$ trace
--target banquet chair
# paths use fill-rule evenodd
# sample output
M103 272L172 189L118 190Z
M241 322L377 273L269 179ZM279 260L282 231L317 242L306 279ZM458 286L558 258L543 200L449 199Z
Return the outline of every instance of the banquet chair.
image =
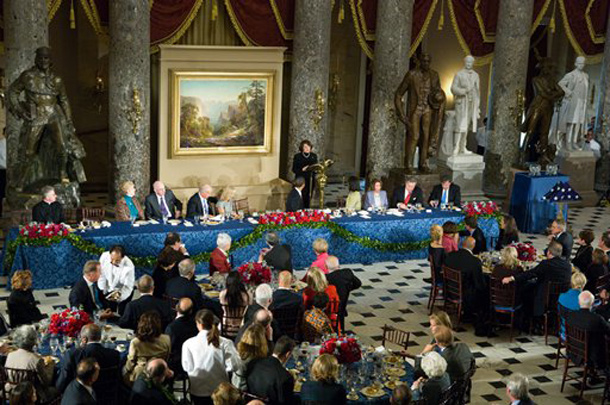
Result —
M247 196L246 198L235 200L235 206L237 211L243 211L245 215L249 215L250 214L249 203Z
M443 284L443 280L437 280L436 275L434 261L433 256L429 254L429 260L431 272L432 285L429 298L428 304L429 314L432 314L436 300L444 300L444 297L442 296Z
M476 371L476 359L472 358L470 366L462 378L456 381L455 394L454 399L451 403L462 405L470 402L470 397L472 386L472 378Z
M545 345L548 345L549 327L549 321L555 321L556 319L559 295L569 290L571 286L570 282L566 283L549 282L547 286L546 294L545 299L545 311L543 315L544 329L545 341ZM556 324L555 327L559 327Z
M82 219L84 220L88 220L100 222L104 220L105 216L105 209L103 208L95 208L83 207L82 210Z
M70 208L66 208L65 210L64 208L64 213L65 223L70 224L77 224L79 221L79 211L78 209Z
M6 378L6 383L13 385L16 385L22 382L27 381L31 382L32 384L36 384L38 380L38 375L36 370L10 368L4 367L4 371L3 373Z
M92 385L96 393L98 402L107 405L113 405L119 403L118 397L120 384L121 369L117 366L100 368L97 381Z
M522 308L522 304L517 304L516 299L516 287L515 283L503 284L501 279L492 278L490 281L490 298L493 316L495 325L502 326L509 326L509 342L512 343L515 316L516 312ZM510 316L510 323L502 323L498 322L499 315L506 315Z
M340 334L341 332L341 328L339 316L340 306L340 301L336 299L331 299L327 307L327 314L331 322L332 328L335 333Z
M564 386L566 381L575 381L580 382L580 393L579 398L582 398L584 390L586 389L586 381L589 373L594 370L592 366L588 364L589 345L588 338L588 331L579 328L566 323L566 353L561 388L560 392L563 392ZM570 368L582 368L582 377L579 372L570 376L568 372ZM569 363L573 363L572 367Z
M558 369L560 358L566 358L565 354L562 353L561 350L566 348L565 323L568 313L573 312L560 304L558 304L557 322L558 326L557 331L558 342L557 346L556 361L555 368ZM561 327L563 323L564 329L563 334Z
M223 315L221 322L221 336L233 340L237 335L243 321L243 318L247 308L247 306L242 306L231 308L227 305L222 305Z
M298 339L299 328L303 314L301 306L290 306L272 309L273 318L277 323L282 333L293 339Z
M391 343L395 344L399 346L404 350L408 350L408 348L410 337L410 333L396 328L390 325L385 324L382 328L383 332L382 339L382 346L386 348L386 343Z
M596 282L596 289L595 294L596 298L599 298L601 291L604 287L610 283L610 274L606 274L598 278Z
M460 271L452 269L446 266L443 266L443 279L444 309L447 313L450 306L456 309L457 315L457 321L456 326L460 324L463 306L463 294L462 275Z

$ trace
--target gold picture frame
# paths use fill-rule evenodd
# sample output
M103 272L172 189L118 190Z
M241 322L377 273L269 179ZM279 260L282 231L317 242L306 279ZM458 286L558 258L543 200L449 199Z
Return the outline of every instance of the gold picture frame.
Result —
M191 70L170 70L170 89L169 152L170 158L195 156L245 154L271 154L274 121L273 123L275 71L213 71Z

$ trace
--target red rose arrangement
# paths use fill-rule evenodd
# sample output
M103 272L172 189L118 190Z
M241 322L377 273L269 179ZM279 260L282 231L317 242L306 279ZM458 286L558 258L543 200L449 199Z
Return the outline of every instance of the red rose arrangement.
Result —
M245 284L255 285L259 285L263 283L268 283L271 281L272 275L271 269L261 263L249 262L239 267L237 270Z
M359 361L362 356L360 346L357 340L352 337L341 336L336 338L334 337L323 342L320 349L319 354L330 354L335 356L340 364L350 364Z
M64 225L60 224L37 224L33 223L21 227L19 233L26 238L31 240L38 239L48 239L56 237L63 237L69 235L68 229Z
M84 312L85 311L74 309L67 309L59 313L55 313L51 315L49 327L49 333L71 337L77 337L83 326L92 323L91 319L88 313Z
M263 225L267 224L287 226L288 225L309 223L316 222L326 222L330 220L330 215L319 210L314 210L310 211L284 212L265 214L261 215L258 222Z
M481 202L470 202L464 205L463 208L464 211L467 216L476 216L474 217L482 216L489 217L499 215L500 211L496 203L492 201L485 201Z
M537 252L534 246L530 243L517 242L519 243L514 243L509 246L516 248L518 255L518 260L526 262L534 262L537 256Z

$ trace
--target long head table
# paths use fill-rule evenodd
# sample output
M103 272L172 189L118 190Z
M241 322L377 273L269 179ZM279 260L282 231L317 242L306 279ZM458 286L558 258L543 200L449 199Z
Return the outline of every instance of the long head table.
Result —
M190 227L180 224L175 226L159 224L134 227L128 222L114 222L111 227L77 232L85 241L93 243L97 247L107 249L116 244L123 245L131 258L156 256L162 248L166 233L170 231L179 232L187 249L192 256L205 252L211 252L216 246L216 239L219 232L226 232L236 241L252 233L256 226L246 221L230 221L214 226L195 225ZM277 230L283 242L292 246L293 266L298 269L307 267L316 259L311 244L317 238L326 238L330 247L329 253L338 256L342 264L370 263L387 261L421 259L427 257L427 248L397 251L364 246L360 243L346 240L343 235L325 226L313 228L296 226ZM4 257L3 261L5 273L12 273L19 269L30 269L33 273L33 286L37 289L55 288L73 284L81 274L82 267L87 260L98 259L98 255L85 252L66 239L49 246L29 246L22 244L17 246L11 263ZM337 225L361 238L388 243L417 242L429 239L429 229L432 224L442 224L447 221L462 222L463 213L434 210L415 214L405 213L403 217L373 214L370 219L356 217L343 217L333 220ZM234 267L257 259L261 249L266 246L263 235L250 244L232 251ZM492 246L499 233L497 221L492 218L479 218L479 225L488 239L488 246ZM5 243L5 247L17 238L19 232L17 228L12 228ZM208 262L197 263L197 273L208 273ZM138 275L151 272L152 268L148 266L136 267Z

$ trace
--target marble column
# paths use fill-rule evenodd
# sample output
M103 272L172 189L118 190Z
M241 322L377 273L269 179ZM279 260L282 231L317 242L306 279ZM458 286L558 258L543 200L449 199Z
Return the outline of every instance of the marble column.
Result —
M498 20L496 32L493 64L492 97L489 128L491 128L486 151L483 184L484 191L489 195L498 196L506 196L511 178L511 168L518 162L520 133L513 112L517 102L517 90L525 92L530 40L530 34L534 0L502 0L499 4Z
M307 139L313 144L313 151L317 154L319 159L326 158L325 137L327 136L329 64L330 60L330 43L332 8L332 2L328 0L295 0L295 14L292 67L289 129L288 160L287 158L289 178L292 178L292 163L293 157L298 151L298 147L301 141Z
M594 190L605 192L610 188L610 29L606 29L606 33L603 60L601 72L600 95L599 94L595 127L596 131L596 138L602 147L602 154L596 165L595 180ZM607 131L606 133L602 132L602 119L606 120L603 126ZM610 9L609 14L608 18L610 18Z
M24 70L34 66L35 50L39 47L48 45L48 23L47 6L45 0L5 0L3 9L4 15L5 72L5 92ZM15 193L13 185L17 175L19 152L23 148L19 147L19 138L21 123L15 116L7 112L6 132L7 138L7 199L11 200Z
M109 21L110 44L109 53L109 125L111 166L110 195L118 198L121 194L119 189L122 182L129 180L134 182L138 197L142 198L150 189L150 56L149 52L150 42L150 0L122 0L109 2Z
M399 85L409 68L409 55L411 39L413 8L414 0L387 0L378 2L377 11L376 37L374 53L372 82L367 167L368 179L387 177L391 168L404 166L403 160L405 137L405 126L398 120L394 105L394 94Z

